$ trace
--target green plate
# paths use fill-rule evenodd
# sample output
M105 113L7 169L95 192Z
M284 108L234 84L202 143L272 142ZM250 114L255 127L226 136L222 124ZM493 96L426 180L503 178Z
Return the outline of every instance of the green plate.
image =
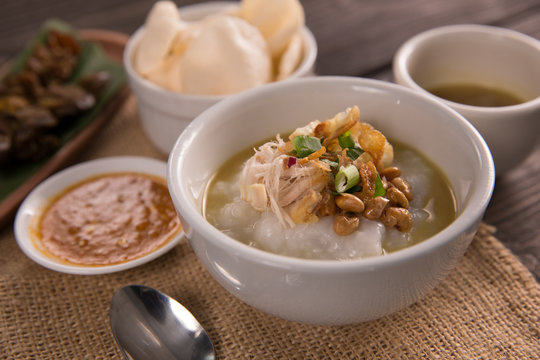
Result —
M126 77L121 61L121 55L128 38L127 35L112 32L97 30L84 30L77 32L65 23L58 20L50 20L44 24L41 30L25 49L12 63L7 73L15 73L21 70L36 44L44 41L47 32L51 29L74 35L79 41L82 48L81 57L69 82L75 82L85 75L104 70L110 72L110 80L97 99L94 107L88 112L76 118L67 126L63 126L60 134L61 146L56 152L37 162L20 163L11 164L0 169L0 226L11 220L11 216L16 208L32 188L49 175L63 167L92 137L87 132L95 133L105 122L104 116L110 117L119 107L127 96ZM100 126L94 124L100 121Z

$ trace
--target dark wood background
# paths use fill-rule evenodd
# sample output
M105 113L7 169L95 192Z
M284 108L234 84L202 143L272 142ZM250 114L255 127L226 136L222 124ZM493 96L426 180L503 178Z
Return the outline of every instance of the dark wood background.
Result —
M449 24L468 23L488 24L517 30L540 39L540 0L329 0L303 0L307 24L315 35L319 48L316 71L320 75L342 75L368 77L392 81L391 68L392 57L400 45L410 37L426 29ZM144 22L147 13L153 4L154 0L0 0L0 65L14 56L34 34L45 20L54 17L67 21L77 28L100 28L119 31L130 34ZM540 278L540 143L534 153L520 166L497 181L493 197L484 221L497 227L496 236L515 253L536 277ZM201 1L175 1L180 6Z

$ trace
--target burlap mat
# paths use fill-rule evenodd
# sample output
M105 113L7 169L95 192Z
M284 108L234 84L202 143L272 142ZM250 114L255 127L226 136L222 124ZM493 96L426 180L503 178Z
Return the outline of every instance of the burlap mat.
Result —
M17 248L11 228L0 231L0 357L8 359L121 359L109 327L109 302L115 290L127 284L138 283L155 287L174 297L192 311L209 333L215 345L218 359L361 359L366 358L389 359L538 359L540 352L540 287L528 271L490 232L489 227L483 225L460 264L438 287L422 300L406 309L381 319L353 326L323 327L294 323L265 314L242 303L219 286L203 268L186 241L162 257L140 267L118 273L96 276L77 276L53 272L32 262ZM101 135L94 145L82 154L80 160L113 155L144 155L165 159L146 140L139 126L133 98Z

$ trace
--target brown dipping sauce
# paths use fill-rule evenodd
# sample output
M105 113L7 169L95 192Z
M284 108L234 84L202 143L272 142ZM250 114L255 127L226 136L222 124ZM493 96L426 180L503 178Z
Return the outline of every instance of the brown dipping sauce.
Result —
M44 248L53 255L71 263L86 265L107 265L129 261L145 255L166 244L182 228L164 180L150 175L134 173L115 173L88 179L67 189L59 195L45 211L39 223L40 237Z

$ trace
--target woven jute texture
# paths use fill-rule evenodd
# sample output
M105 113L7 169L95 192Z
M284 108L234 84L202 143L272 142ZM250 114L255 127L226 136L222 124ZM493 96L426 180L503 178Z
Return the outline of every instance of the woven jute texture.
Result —
M114 292L122 286L134 283L152 286L176 298L194 314L208 331L215 345L218 359L527 359L538 359L540 354L540 287L528 271L493 235L488 226L483 225L466 253L454 270L428 295L408 308L378 320L351 326L329 327L313 326L286 321L258 311L236 299L217 284L204 269L185 240L170 252L147 264L124 272L95 276L81 276L58 273L44 268L32 262L17 247L12 230L8 228L0 231L0 359L121 359L109 326L109 302ZM131 99L91 147L81 155L81 160L103 156L133 154L164 158L146 140L138 124L134 101Z

